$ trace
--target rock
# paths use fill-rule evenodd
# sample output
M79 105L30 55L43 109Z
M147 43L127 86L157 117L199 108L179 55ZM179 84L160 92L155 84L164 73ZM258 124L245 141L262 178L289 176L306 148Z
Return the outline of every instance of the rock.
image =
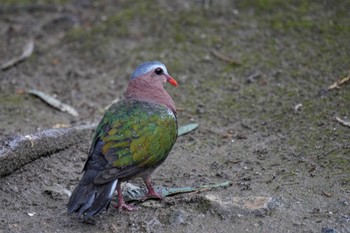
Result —
M215 195L209 194L204 197L207 202L208 200L210 204L214 209L214 210L218 212L224 216L228 214L232 215L238 217L236 216L242 217L246 215L253 214L256 216L265 216L269 213L274 209L280 205L277 200L271 197L254 196L248 197L223 197Z

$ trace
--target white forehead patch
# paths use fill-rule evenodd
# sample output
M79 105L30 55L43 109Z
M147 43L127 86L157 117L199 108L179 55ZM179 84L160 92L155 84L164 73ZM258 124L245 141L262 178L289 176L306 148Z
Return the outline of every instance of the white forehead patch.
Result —
M139 65L135 70L131 76L131 80L136 78L149 72L159 67L160 68L162 68L165 74L169 75L167 69L164 64L161 63L157 61L149 61L151 62L146 62Z

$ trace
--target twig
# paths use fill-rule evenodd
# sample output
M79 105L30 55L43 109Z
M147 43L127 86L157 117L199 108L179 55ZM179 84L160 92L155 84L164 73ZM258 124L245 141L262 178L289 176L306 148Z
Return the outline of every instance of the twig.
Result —
M213 49L212 48L211 52L214 56L232 65L241 65L241 63L236 60L225 55Z
M249 76L248 77L246 80L247 83L251 83L256 82L254 81L262 78L265 78L266 75L259 71L257 71L255 72Z
M349 76L339 79L333 83L333 84L328 87L328 90L339 89L341 85L343 85L347 83L348 82L350 82L350 71L348 75Z
M1 70L6 70L12 67L25 60L31 56L34 50L34 42L32 39L24 46L22 54L18 57L14 58L8 61L1 65Z
M89 124L91 125L78 126L70 128L50 129L41 131L30 135L18 136L8 141L2 143L0 147L0 177L6 176L22 166L43 156L49 155L81 142L88 142L91 138L91 134L98 124Z
M181 112L185 111L185 108L177 107L176 110L177 112Z
M345 126L350 127L350 122L348 121L343 120L338 117L336 117L335 120L341 124Z
M33 90L28 90L27 93L34 95L38 97L51 106L63 112L66 112L76 117L79 116L78 112L72 107L69 105L63 103L59 100L43 92L36 90L35 90L31 89Z
M322 190L322 194L325 196L330 198L331 196L332 198L332 193L327 192L323 191Z

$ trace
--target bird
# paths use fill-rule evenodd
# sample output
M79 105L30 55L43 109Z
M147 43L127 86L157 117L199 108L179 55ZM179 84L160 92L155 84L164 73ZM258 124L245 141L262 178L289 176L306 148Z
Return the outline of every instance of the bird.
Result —
M96 128L86 162L83 168L83 175L69 199L67 206L69 214L77 213L81 218L88 219L104 210L108 210L114 192L117 191L118 203L116 207L120 210L133 210L134 207L125 203L121 190L121 183L137 177L142 178L148 190L147 197L152 198L162 199L161 195L156 192L151 182L151 175L157 167L164 162L176 142L178 125L175 103L164 87L164 83L168 82L174 86L178 86L177 81L170 76L165 65L158 61L149 61L139 65L132 74L122 100L111 105L107 110Z

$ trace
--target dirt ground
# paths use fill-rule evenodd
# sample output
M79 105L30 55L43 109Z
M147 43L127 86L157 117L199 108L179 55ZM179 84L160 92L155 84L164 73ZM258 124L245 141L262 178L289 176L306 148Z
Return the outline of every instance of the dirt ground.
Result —
M0 232L287 232L350 232L350 128L335 121L336 117L350 122L350 85L342 85L339 89L327 90L333 82L350 74L350 1L280 1L276 0L240 1L179 0L175 1L49 0L5 0L0 2L0 64L20 55L24 45L33 38L35 44L34 51L30 58L0 73L0 141L62 125L67 127L97 122L102 118L105 107L121 96L125 90L130 74L139 63L150 60L159 60L166 64L169 72L179 83L179 88L166 87L174 99L179 111L178 117L180 126L194 121L200 124L197 130L179 138L168 159L153 175L153 183L170 188L210 184L230 180L234 184L227 188L192 194L184 194L166 198L150 207L141 206L137 211L120 213L113 207L89 223L83 223L77 218L66 214L67 195L44 192L44 186L58 184L72 191L77 183L90 145L91 134L79 144L40 158L0 179ZM220 197L271 197L275 204L261 211L250 211L243 208L226 208L212 203L205 198L208 194ZM22 93L29 89L36 89L55 96L63 102L73 106L79 113L78 118L54 109L33 95ZM138 179L131 183L143 185Z

